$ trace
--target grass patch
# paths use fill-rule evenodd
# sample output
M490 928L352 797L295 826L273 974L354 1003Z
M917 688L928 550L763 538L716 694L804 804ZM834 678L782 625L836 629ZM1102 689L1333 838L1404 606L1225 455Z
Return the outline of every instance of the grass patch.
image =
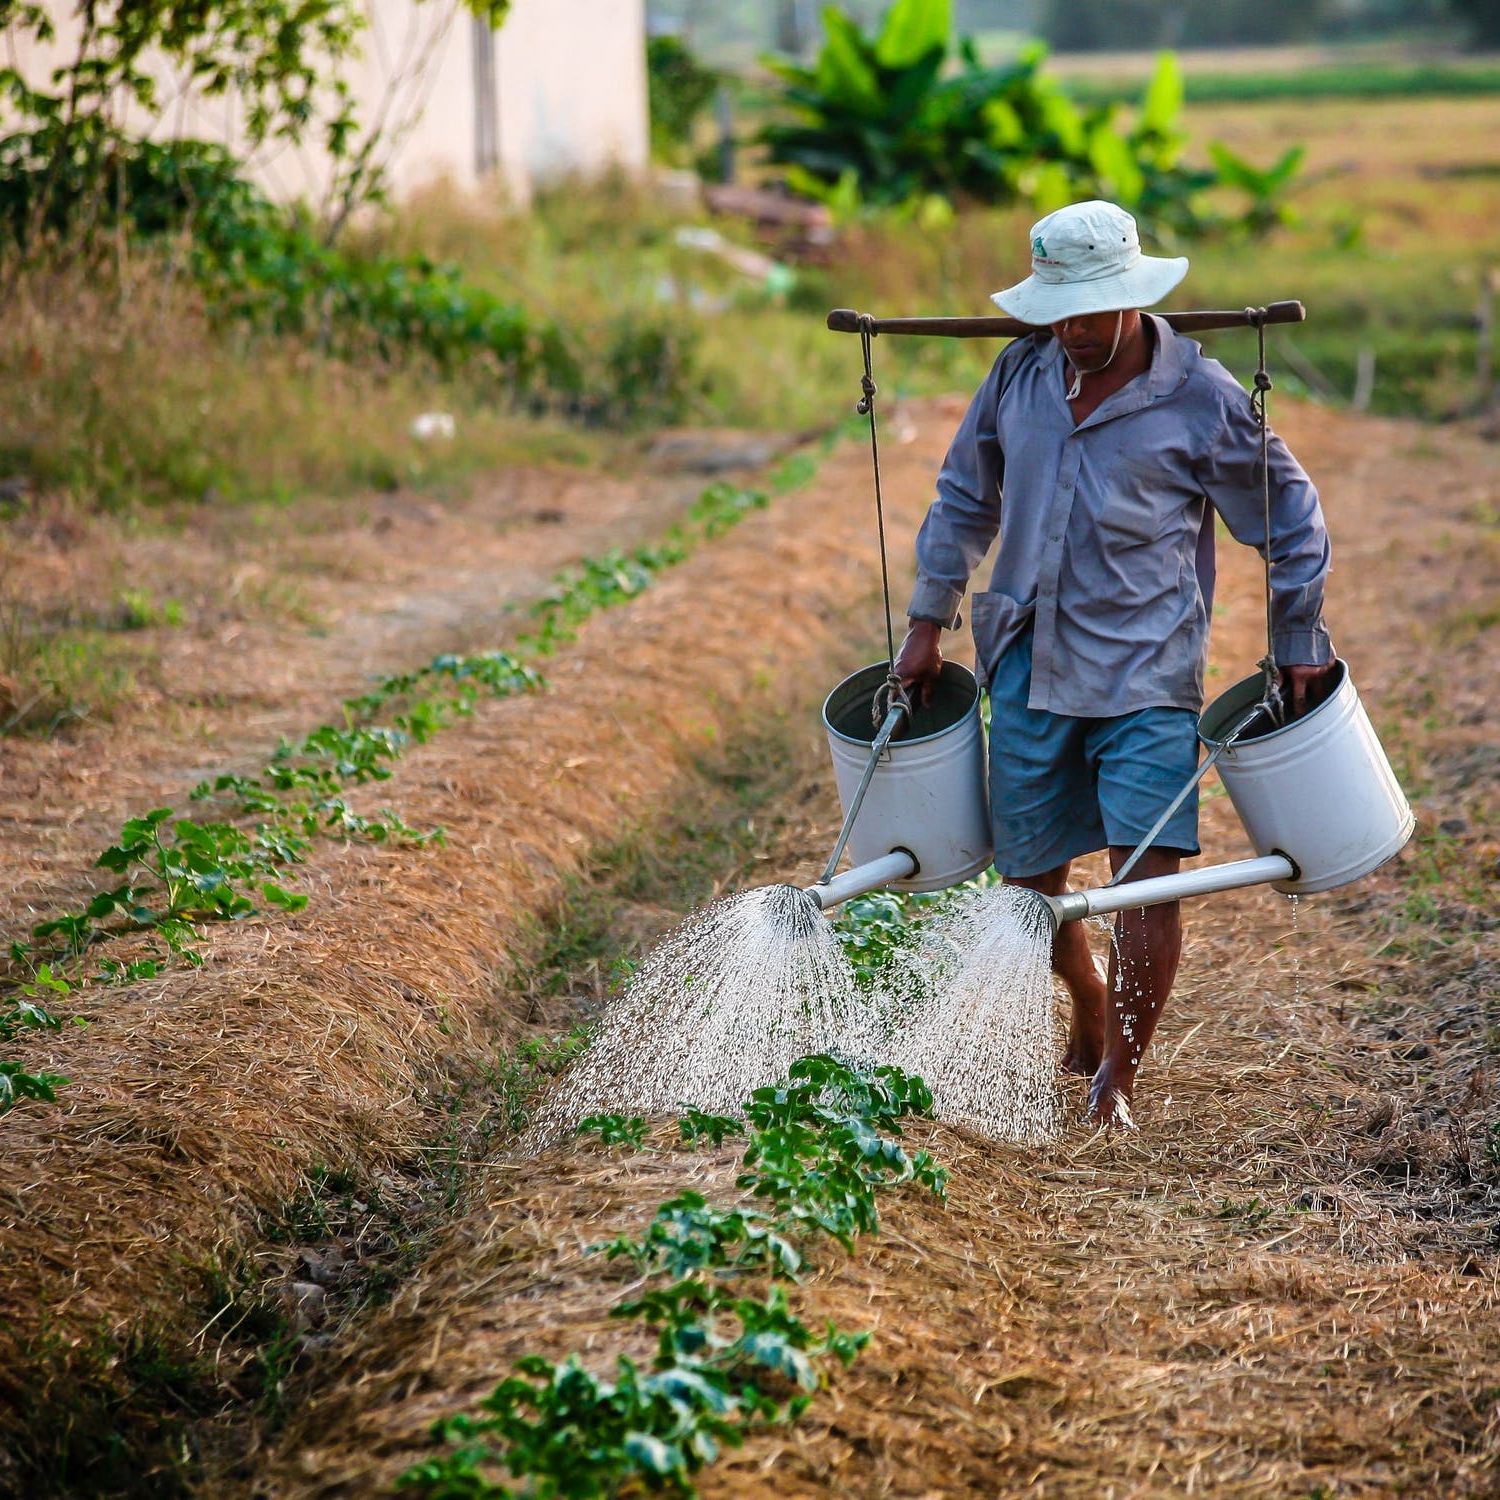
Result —
M149 650L128 636L95 626L57 625L42 622L6 586L0 575L0 734L53 734L66 725L87 718L106 720L134 692L136 673L150 658Z
M0 332L0 376L13 396L0 416L0 480L18 476L102 508L182 499L218 503L395 488L463 486L476 472L542 458L618 463L622 441L576 423L509 410L469 380L413 359L340 360L302 341L213 327L196 290L145 256L105 284L76 273L35 274L21 282ZM526 215L436 189L352 240L359 256L425 256L457 267L467 287L516 302L567 329L591 382L644 379L609 341L623 328L672 328L693 345L698 372L682 415L691 423L783 430L828 426L858 395L858 346L822 326L828 307L853 304L886 313L984 313L989 292L1026 274L1030 211L968 207L939 225L896 210L844 225L828 260L793 265L791 278L746 273L681 229L709 226L705 214L676 209L625 181L546 192ZM1234 241L1192 246L1193 271L1172 305L1240 305L1297 295L1309 305L1310 322L1290 335L1298 376L1287 365L1285 332L1272 338L1285 388L1343 402L1353 395L1361 347L1375 353L1374 411L1442 419L1473 408L1478 278L1493 253L1493 118L1488 96L1416 97L1417 78L1500 79L1500 69L1394 68L1330 70L1384 91L1377 99L1327 86L1315 97L1213 93L1203 75L1188 78L1190 159L1215 137L1249 160L1271 159L1294 140L1309 144L1306 178L1292 200L1301 222L1254 246ZM992 342L927 339L883 342L877 354L888 394L926 394L975 386L998 350ZM1249 366L1249 340L1215 335L1208 344L1242 375ZM413 437L412 420L429 411L454 416L453 437ZM1319 69L1264 78L1286 90L1314 87ZM714 221L729 242L751 243L747 226Z
M555 419L505 411L462 381L416 363L339 361L300 342L214 329L195 293L149 258L127 265L113 289L68 272L23 281L0 329L0 376L12 396L0 418L0 479L16 475L106 508L184 499L216 503L403 487L460 487L484 468L542 458L618 463L620 441ZM825 426L858 395L858 349L822 328L831 305L948 315L987 311L988 293L1025 275L1030 211L969 207L942 223L894 210L846 224L826 264L797 264L790 280L746 275L678 229L709 224L619 180L545 193L526 215L436 189L356 238L359 255L424 255L458 267L466 284L579 327L671 324L693 342L702 379L687 396L687 422L787 431ZM1263 242L1193 246L1193 271L1173 306L1234 306L1300 296L1311 312L1287 355L1286 332L1271 339L1284 389L1349 402L1362 347L1377 357L1372 410L1441 420L1475 405L1477 279L1494 253L1493 119L1483 98L1330 98L1312 101L1193 105L1187 119L1196 155L1211 135L1253 161L1307 140L1308 178L1293 200L1301 222ZM887 393L912 396L975 387L998 350L989 341L883 341L876 354ZM1251 364L1249 339L1215 335L1208 345L1243 376ZM412 421L430 410L453 414L455 436L417 441ZM714 220L727 241L751 243L745 226Z
M1282 101L1493 96L1500 93L1500 68L1492 64L1430 62L1410 65L1370 62L1350 62L1269 71L1190 72L1185 79L1184 92L1186 103L1254 103ZM1068 92L1083 104L1134 103L1141 86L1140 77L1100 77L1074 74L1068 77Z
M1475 399L1475 304L1479 275L1493 242L1488 180L1439 177L1483 150L1484 122L1473 117L1476 101L1362 106L1338 103L1289 121L1271 105L1188 116L1194 140L1223 135L1240 154L1259 160L1307 131L1314 165L1293 202L1300 222L1255 245L1232 241L1191 246L1192 271L1167 307L1237 306L1299 296L1310 309L1306 325L1271 339L1276 378L1283 389L1345 404L1354 394L1361 347L1374 351L1372 410L1439 420L1467 411ZM675 242L673 216L645 196L617 186L543 199L528 219L501 219L449 195L436 194L388 230L392 248L456 260L480 285L518 282L536 305L593 308L607 295L647 315L667 300L700 327L699 351L706 384L693 412L695 420L782 429L822 425L846 412L858 392L858 344L827 332L822 321L830 306L851 305L887 313L969 314L988 311L987 293L1026 274L1030 211L969 208L936 229L893 211L841 225L839 244L827 265L799 265L790 291L774 292ZM875 353L887 394L916 396L973 388L989 367L998 343L935 339L882 340ZM1218 333L1204 342L1243 379L1253 367L1253 339ZM1392 162L1393 142L1432 132L1430 148ZM1441 255L1443 275L1432 275L1433 256Z
M101 1326L91 1338L80 1341L44 1333L26 1355L27 1379L10 1383L14 1425L27 1433L27 1442L12 1442L6 1450L0 1483L8 1494L58 1498L86 1495L105 1500L175 1500L195 1493L192 1481L202 1455L202 1443L229 1399L257 1400L264 1384L260 1346L285 1333L285 1321L274 1307L249 1291L244 1274L208 1267L185 1271L190 1296L200 1302L217 1336L213 1347L187 1350L178 1339L142 1323L123 1333Z
M348 362L317 354L290 339L237 337L213 328L197 292L153 261L129 268L116 288L100 285L78 273L37 274L22 281L0 328L0 377L11 396L0 413L0 476L22 476L37 488L66 492L90 507L117 509L183 499L218 504L254 499L290 502L303 493L330 494L450 485L501 464L555 457L585 462L602 452L595 437L559 420L507 412L463 382L420 367ZM415 417L434 409L454 415L454 436L422 441L410 431Z

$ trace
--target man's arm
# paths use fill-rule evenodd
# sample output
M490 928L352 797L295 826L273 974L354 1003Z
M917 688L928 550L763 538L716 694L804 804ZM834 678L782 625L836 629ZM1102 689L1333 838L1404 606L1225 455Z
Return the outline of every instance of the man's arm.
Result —
M1272 433L1267 446L1270 483L1270 546L1274 651L1294 718L1321 700L1322 690L1331 682L1334 651L1323 616L1324 593L1330 564L1329 540L1316 488L1281 439ZM1223 418L1217 438L1196 469L1205 493L1236 539L1266 556L1265 505L1261 482L1259 430L1242 390L1237 385L1221 394Z
M911 625L897 658L897 670L904 683L920 683L924 701L942 664L939 642L942 628L957 628L960 607L971 573L984 556L999 526L1003 458L997 432L998 400L1006 351L997 359L967 410L937 476L936 495L916 538L917 580L907 611Z
M973 399L957 431L937 476L937 493L916 538L917 581L906 613L914 619L934 621L953 629L970 575L984 556L999 526L1003 460L997 430L999 390L1008 350L998 358Z

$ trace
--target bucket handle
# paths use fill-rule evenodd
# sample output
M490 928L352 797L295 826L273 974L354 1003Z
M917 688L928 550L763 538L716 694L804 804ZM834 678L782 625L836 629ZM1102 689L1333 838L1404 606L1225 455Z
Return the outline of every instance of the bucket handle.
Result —
M1149 831L1135 848L1116 874L1106 884L1104 889L1112 888L1123 882L1190 793L1238 738L1262 712L1275 716L1268 694L1247 711L1223 738L1217 742L1209 755L1203 760L1189 780L1183 785Z
M909 701L896 683L896 692L900 694L900 700L892 703L872 744L869 757L860 782L847 812L835 846L818 884L826 885L833 879L877 766L889 743L910 710ZM890 691L888 685L879 692Z

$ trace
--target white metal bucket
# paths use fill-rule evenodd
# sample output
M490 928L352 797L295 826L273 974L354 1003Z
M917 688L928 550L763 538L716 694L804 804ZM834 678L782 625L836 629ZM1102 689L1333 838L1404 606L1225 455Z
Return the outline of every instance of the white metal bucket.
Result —
M1413 814L1356 692L1346 664L1341 661L1338 689L1314 710L1289 725L1264 734L1254 722L1220 758L1217 770L1258 855L1285 854L1297 868L1297 878L1276 884L1276 889L1291 894L1315 893L1341 886L1366 875L1397 853L1411 837L1415 826ZM1214 748L1261 696L1264 682L1259 674L1243 680L1216 699L1200 717L1199 737Z
M933 689L931 705L916 707L905 734L891 743L877 767L850 835L848 853L855 866L877 859L896 849L908 850L919 866L912 878L891 883L894 890L935 891L970 878L987 868L993 859L987 795L985 738L979 712L979 687L972 673L958 663L946 662ZM823 711L842 808L846 811L866 768L877 729L872 710L875 694L886 682L887 666L882 662L851 674L828 695Z

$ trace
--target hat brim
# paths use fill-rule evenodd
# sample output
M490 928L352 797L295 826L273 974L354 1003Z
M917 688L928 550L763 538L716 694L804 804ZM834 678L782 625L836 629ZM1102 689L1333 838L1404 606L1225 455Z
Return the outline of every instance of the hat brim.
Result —
M1103 312L1152 306L1184 280L1189 264L1187 258L1142 257L1130 269L1112 276L1077 282L1045 282L1032 275L1016 285L992 295L991 300L1006 313L1026 323L1040 327L1068 318Z

